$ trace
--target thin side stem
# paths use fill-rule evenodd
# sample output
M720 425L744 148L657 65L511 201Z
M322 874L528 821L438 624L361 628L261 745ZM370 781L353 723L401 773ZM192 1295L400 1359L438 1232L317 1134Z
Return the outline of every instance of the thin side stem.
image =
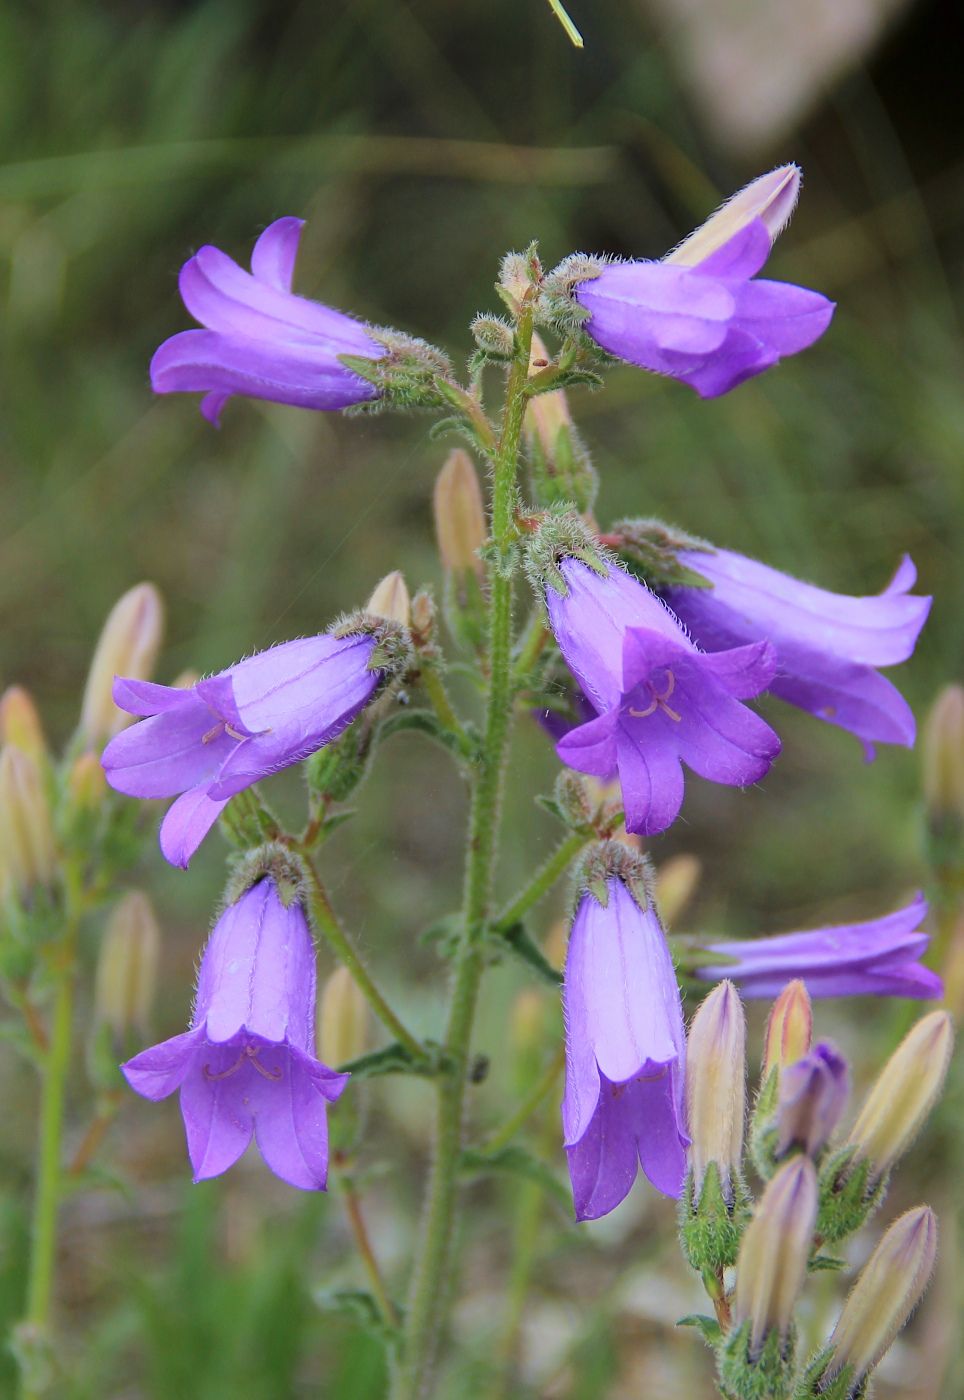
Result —
M561 1042L545 1070L511 1115L480 1144L485 1152L495 1152L507 1145L528 1122L552 1090L565 1063L565 1046Z
M499 916L493 926L495 933L503 933L524 916L565 872L574 858L592 837L591 833L573 832L556 850L529 884Z
M540 608L533 612L522 635L513 666L513 679L519 683L526 679L548 642L549 634Z
M483 961L481 945L490 906L499 819L511 721L512 580L508 567L508 552L513 540L517 466L532 332L532 313L525 309L518 324L519 353L509 373L501 433L494 465L492 539L498 559L489 569L490 601L488 640L489 685L483 748L471 808L461 944L456 958L445 1045L452 1069L439 1080L435 1146L420 1242L409 1295L404 1348L392 1389L393 1400L422 1400L428 1392L447 1285L463 1133L464 1101L472 1034Z
M56 994L49 1049L44 1069L40 1116L38 1167L28 1276L26 1321L42 1333L46 1331L49 1321L56 1239L56 1223L61 1190L61 1159L63 1112L65 1083L70 1061L73 999L73 976L69 967L61 975ZM26 1378L20 1391L24 1400L33 1400L36 1393Z
M468 737L454 711L443 683L437 671L431 666L426 666L421 673L421 683L432 704L436 714L443 725L462 740L468 741Z
M418 1039L406 1028L381 994L346 936L330 903L313 860L302 847L301 853L311 877L309 901L314 920L337 956L344 964L375 1013L395 1038L417 1059L428 1062L430 1057Z
M356 1247L361 1258L373 1293L384 1321L397 1328L399 1320L396 1308L389 1294L373 1249L361 1208L361 1202L350 1176L339 1174L339 1181Z

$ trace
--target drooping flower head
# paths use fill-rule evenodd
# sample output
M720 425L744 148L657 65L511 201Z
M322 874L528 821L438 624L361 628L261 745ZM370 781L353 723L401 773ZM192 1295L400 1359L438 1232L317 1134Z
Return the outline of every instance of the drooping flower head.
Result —
M165 798L180 794L161 826L161 847L169 862L184 867L231 797L256 781L308 756L338 736L384 683L386 672L378 637L370 630L340 635L329 634L283 643L183 690L119 677L114 684L114 700L122 709L147 718L118 735L104 750L103 765L108 781L117 791L140 798Z
M376 360L386 355L386 348L352 317L292 293L291 286L303 220L289 216L273 222L258 239L252 254L250 275L219 249L207 244L185 263L180 272L179 287L186 309L207 329L183 331L164 342L155 353L149 370L155 393L203 391L202 414L216 425L227 397L237 394L313 409L338 410L376 398L379 390L340 361L341 354Z
M929 906L920 894L911 904L881 919L751 940L723 940L702 944L706 951L727 960L717 965L698 966L692 974L700 980L716 981L726 977L736 983L745 999L777 997L790 979L800 978L813 999L858 995L895 996L936 1000L943 996L942 978L919 962L929 944L929 936L919 930Z
M566 1023L566 1083L562 1124L578 1220L593 1219L610 1212L630 1191L639 1167L658 1190L676 1198L683 1187L688 1139L684 1127L685 1036L679 992L670 954L647 888L643 864L618 843L607 843L594 854L595 871L588 871L570 931L563 992Z
M875 669L900 663L911 655L930 608L932 598L910 595L917 571L906 556L888 587L878 596L856 597L834 594L725 549L679 550L677 564L702 576L711 587L672 586L660 592L700 646L711 652L768 639L776 651L777 665L769 689L781 699L860 737L871 759L876 741L913 746L916 735L915 717L898 690Z
M325 1189L328 1166L327 1103L338 1099L349 1077L320 1064L315 1053L316 972L314 946L301 902L268 876L249 888L223 912L209 939L200 967L195 1008L190 1030L140 1053L121 1068L134 1091L156 1102L178 1089L195 1182L217 1176L235 1163L255 1136L264 1161L279 1178L301 1189Z
M549 278L548 298L550 310L562 328L582 331L611 355L690 385L704 398L717 397L813 343L828 328L835 305L818 293L794 285L755 278L769 256L773 240L789 220L799 187L799 170L788 165L758 179L732 199L710 221L661 261L608 262L576 255L559 266Z
M677 816L685 793L681 761L703 778L742 787L763 778L780 749L779 739L762 719L740 703L767 688L776 660L767 641L712 655L700 652L665 605L652 592L613 564L591 565L565 555L542 576L550 622L564 659L599 716L567 733L556 746L561 760L578 771L605 778L619 771L628 832L650 834L665 830Z

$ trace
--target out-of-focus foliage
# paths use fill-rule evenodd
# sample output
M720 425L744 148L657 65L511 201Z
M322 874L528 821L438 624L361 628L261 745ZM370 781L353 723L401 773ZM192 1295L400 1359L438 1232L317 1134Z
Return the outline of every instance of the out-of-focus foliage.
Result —
M219 667L263 644L322 629L337 611L360 604L389 567L439 586L431 529L431 485L451 444L429 442L423 419L339 419L233 399L217 433L199 416L195 396L152 400L146 368L159 341L191 323L176 294L176 271L192 248L211 241L245 262L257 231L282 213L307 217L295 288L339 307L429 337L464 359L473 314L499 308L492 286L500 254L537 238L548 264L576 248L657 257L756 169L725 162L691 117L640 7L573 3L587 48L571 48L544 0L314 0L0 2L0 681L30 686L58 743L73 727L90 650L109 607L132 584L151 578L169 604L169 636L157 679ZM960 335L964 127L942 97L944 12L928 5L868 73L849 80L808 126L771 154L805 166L802 207L769 268L838 298L837 319L819 346L722 400L701 404L687 389L627 369L611 373L605 394L572 393L572 411L601 475L598 519L650 512L840 592L878 591L906 549L936 602L916 656L896 678L918 714L964 664L964 358ZM276 1400L312 1393L362 1400L381 1394L382 1350L360 1325L315 1304L312 1293L361 1286L339 1200L306 1203L249 1158L219 1187L190 1189L178 1111L126 1100L98 1160L125 1188L80 1192L65 1205L60 1296L71 1372L63 1396ZM686 850L704 862L700 890L678 926L749 934L884 912L922 879L917 756L889 750L868 766L853 738L768 701L785 750L763 788L742 793L690 781L682 822L651 848L657 862ZM594 1228L576 1230L548 1198L535 1219L531 1298L521 1318L519 1397L708 1396L709 1366L697 1342L671 1325L701 1301L676 1254L671 1207L639 1186L626 1211ZM457 904L465 794L443 755L412 735L387 744L348 824L325 849L326 874L340 911L419 1031L437 1035L443 965L416 936ZM446 1397L486 1392L523 1182L469 1185ZM416 1223L432 1104L424 1084L372 1087L362 1171L369 1222L391 1282L400 1286ZM172 1035L187 1023L196 958L222 878L217 836L185 875L163 867L153 847L137 879L153 887L165 932L157 1031ZM18 1314L35 1088L28 1071L5 1055L0 1066L3 1186L0 1314ZM500 887L508 894L556 837L550 818L517 794L551 789L557 764L541 731L523 723L514 749ZM905 1166L894 1211L928 1198L950 1225L959 1178L961 1083L956 1077L933 1132ZM957 1386L952 1263L936 1284L929 1328L891 1362L891 1396ZM476 1043L493 1065L472 1106L475 1122L493 1125L515 1094L504 1025L524 974L505 967L490 980ZM865 1081L900 1032L902 1011L865 1004L817 1008L818 1032L836 1036ZM77 1053L68 1148L81 1141L92 1106ZM816 1338L830 1321L839 1285L829 1278L810 1324ZM269 793L287 811L301 800L291 774ZM387 1178L380 1165L388 1136L404 1165ZM0 1395L12 1394L12 1367L0 1358ZM957 1258L948 1227L941 1257Z

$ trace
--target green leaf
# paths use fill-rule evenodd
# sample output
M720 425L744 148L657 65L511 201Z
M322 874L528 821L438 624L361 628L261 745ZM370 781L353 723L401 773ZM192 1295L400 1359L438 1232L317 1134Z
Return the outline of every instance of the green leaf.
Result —
M400 1343L400 1332L385 1320L374 1296L366 1290L357 1289L335 1290L317 1289L314 1295L315 1302L321 1311L348 1313L367 1331L392 1350Z
M460 1158L460 1170L463 1175L470 1176L494 1173L519 1176L538 1183L569 1212L573 1211L571 1191L557 1177L547 1163L535 1157L525 1149L517 1145L510 1145L491 1153L476 1149L464 1149Z
M430 1041L425 1043L427 1059L423 1060L416 1058L407 1047L398 1042L394 1042L378 1050L357 1058L338 1067L338 1072L347 1073L358 1079L362 1079L397 1073L431 1077L441 1073L448 1067L440 1046Z
M569 824L559 805L553 797L545 795L540 795L535 798L536 803L565 826Z
M542 951L532 938L522 921L518 921L505 929L498 929L493 926L489 927L490 936L508 945L512 952L532 969L545 981L557 989L562 983L563 975L549 963Z
M722 1339L723 1334L721 1326L715 1317L698 1314L690 1314L676 1322L676 1327L690 1327L698 1329L709 1346L715 1348Z
M433 943L437 943L437 951L443 958L451 958L456 951L462 932L462 914L455 913L444 916L423 929L417 936L417 942L423 946Z
M0 1041L9 1045L14 1049L25 1059L38 1068L43 1068L44 1058L26 1031L24 1027L15 1022L0 1022Z
M436 741L458 757L473 763L478 760L478 746L471 734L461 735L447 728L433 711L426 709L402 710L391 716L382 723L378 731L377 739L378 744L402 731L417 731Z

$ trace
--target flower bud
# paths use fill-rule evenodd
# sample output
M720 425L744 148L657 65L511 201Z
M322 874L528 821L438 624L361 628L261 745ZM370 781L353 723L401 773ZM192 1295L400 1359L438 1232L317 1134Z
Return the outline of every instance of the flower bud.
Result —
M130 891L121 898L109 919L101 945L95 980L95 1015L97 1022L109 1026L119 1041L133 1029L146 1036L155 995L160 939L160 932L150 899L141 891Z
M731 982L724 980L702 1002L691 1024L687 1041L686 1074L687 1127L691 1140L689 1152L693 1178L693 1199L698 1202L708 1165L715 1162L723 1197L732 1203L734 1192L734 1178L739 1174L742 1162L745 1110L745 1057L746 1023L739 995Z
M406 627L410 624L411 608L409 593L403 575L398 571L393 571L384 577L375 588L365 607L366 612L395 621Z
M687 266L696 266L721 247L740 230L756 218L761 218L765 224L772 243L788 223L799 193L801 175L797 165L788 164L759 177L729 199L699 228L692 233L662 261Z
M476 472L467 453L460 448L451 452L436 481L433 496L436 532L443 569L446 573L460 574L472 570L481 584L484 578L484 567L478 552L488 536L483 499Z
M68 777L68 787L71 799L76 807L87 810L96 810L108 793L106 778L99 757L95 754L88 751L77 758L71 767Z
M656 871L655 895L661 922L665 928L671 926L689 903L695 892L701 876L702 866L698 857L690 854L681 854L663 863Z
M5 691L0 701L0 744L11 744L30 756L38 765L42 765L47 753L46 743L39 714L32 698L27 690L18 686L12 686Z
M869 1161L871 1169L868 1180L872 1184L880 1180L913 1143L942 1090L953 1047L953 1030L947 1011L937 1010L922 1018L908 1033L889 1059L873 1087L845 1145L854 1151L855 1161Z
M795 1157L781 1167L769 1182L743 1238L737 1261L734 1320L737 1329L750 1322L749 1352L751 1357L758 1355L769 1332L775 1328L784 1339L790 1327L794 1307L805 1278L818 1206L818 1188L815 1168L808 1157Z
M421 589L412 600L410 625L413 644L419 649L431 647L436 635L436 608L431 592Z
M133 717L116 706L111 695L115 676L144 680L150 679L159 653L164 627L164 609L160 594L152 584L144 583L131 589L120 598L108 615L96 647L89 672L82 705L80 728L88 743L100 744L115 735L132 722Z
M0 752L0 866L4 885L10 884L23 896L38 884L49 884L53 877L56 855L50 811L40 771L33 757L11 744L5 744Z
M929 824L933 829L943 826L950 821L958 825L964 824L964 687L958 684L949 684L940 691L931 709L924 726L922 738L923 786Z
M561 502L572 503L581 513L591 509L598 487L598 479L586 448L572 422L565 390L557 389L530 398L524 418L523 429L532 475L533 493L538 505L548 508ZM530 356L530 373L549 363L549 355L539 336L533 332Z
M803 980L793 978L780 994L773 1007L768 1022L761 1079L765 1082L774 1067L782 1070L809 1054L812 1032L812 1012L810 999Z
M775 1123L777 1134L775 1155L778 1160L796 1145L813 1158L825 1144L843 1113L848 1094L849 1076L847 1062L830 1045L820 1042L811 1053L790 1065L781 1073Z
M937 1218L928 1207L920 1207L906 1213L888 1228L851 1291L830 1340L833 1356L823 1379L826 1384L848 1366L852 1367L851 1384L855 1390L886 1353L918 1304L932 1276L937 1254Z
M318 1002L316 1028L319 1058L327 1067L336 1068L365 1054L369 1047L369 1016L367 1002L347 968L341 964L328 979Z

